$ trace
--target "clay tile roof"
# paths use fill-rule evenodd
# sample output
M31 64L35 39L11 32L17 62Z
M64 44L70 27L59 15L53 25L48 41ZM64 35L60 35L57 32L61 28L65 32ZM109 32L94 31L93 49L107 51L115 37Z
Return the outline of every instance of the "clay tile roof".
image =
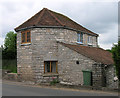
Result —
M114 64L112 57L112 53L109 52L101 48L93 47L91 47L80 45L64 44L66 43L58 42L63 45L64 45L64 46L69 48L79 53L80 54L81 54L97 62L104 64L111 65L109 64Z
M16 28L15 27L15 31L20 30L20 29L32 26L60 26L67 27L77 30L87 33L88 33L98 36L98 34L94 33L91 31L85 28L72 20L66 16L63 15L59 13L57 13L46 8L43 8L43 9L32 17L22 24Z

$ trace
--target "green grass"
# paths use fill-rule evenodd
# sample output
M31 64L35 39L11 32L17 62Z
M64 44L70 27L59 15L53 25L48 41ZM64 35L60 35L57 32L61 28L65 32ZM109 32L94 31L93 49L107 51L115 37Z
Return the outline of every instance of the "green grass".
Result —
M5 69L9 70L13 73L17 73L17 62L14 58L14 60L2 60L2 69Z

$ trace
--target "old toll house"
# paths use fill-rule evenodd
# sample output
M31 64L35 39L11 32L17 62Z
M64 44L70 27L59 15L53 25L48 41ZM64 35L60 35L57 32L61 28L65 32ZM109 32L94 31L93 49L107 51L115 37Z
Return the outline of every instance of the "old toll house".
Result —
M103 50L105 49L98 48L98 34L95 33L89 30L75 22L66 16L63 15L59 13L57 13L46 8L44 8L28 20L21 25L14 29L17 33L17 61L18 75L20 76L21 80L29 81L33 81L37 83L44 83L52 81L53 77L57 79L62 83L67 83L73 85L78 85L99 86L105 86L111 88L115 88L117 87L117 83L114 79L115 75L115 71L113 65L112 55L110 52Z

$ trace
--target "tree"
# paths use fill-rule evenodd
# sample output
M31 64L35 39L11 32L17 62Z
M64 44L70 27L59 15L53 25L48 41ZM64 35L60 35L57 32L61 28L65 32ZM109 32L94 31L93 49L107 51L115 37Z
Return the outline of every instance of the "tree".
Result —
M116 69L116 73L118 77L118 78L120 82L120 40L116 46L115 44L112 48L112 51L114 63Z
M106 51L113 52L109 49L106 49Z
M3 59L15 59L16 57L16 36L17 34L12 31L11 31L9 32L8 32L5 38L4 44L4 48L2 54L3 52Z

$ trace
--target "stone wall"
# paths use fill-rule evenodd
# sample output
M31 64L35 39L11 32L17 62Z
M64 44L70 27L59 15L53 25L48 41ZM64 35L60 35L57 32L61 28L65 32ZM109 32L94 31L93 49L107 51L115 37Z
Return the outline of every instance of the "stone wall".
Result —
M93 65L96 62L68 48L61 45L62 44L57 43L57 41L59 41L71 44L77 44L77 32L75 31L65 29L53 28L33 28L35 29L31 29L31 43L25 44L21 44L21 34L19 31L17 34L17 57L18 75L20 79L28 81L34 81L39 83L43 82L47 82L52 80L51 76L46 76L44 73L44 61L58 61L58 74L52 77L57 77L57 79L59 74L59 80L65 82L75 85L83 85L83 74L82 70L88 70L92 71L93 83L94 86L104 86L104 78L103 76L104 70L101 64ZM114 84L113 80L110 80L111 76L113 79L113 75L110 75L110 73L113 73L113 69L112 68L108 69L110 68L107 69L112 71L108 71L107 76L107 85L111 85L111 87L113 87L117 84ZM84 45L87 45L87 36L88 35L84 34ZM96 45L96 37L94 37L93 40L95 40L93 44L95 47ZM78 60L79 64L75 64Z
M35 78L34 74L34 70L33 70L35 65L33 65L32 58L32 52L33 54L32 50L32 46L33 48L32 43L26 44L21 44L21 32L18 32L17 35L17 72L19 77L21 77L21 80L34 81L34 76ZM31 36L32 38L32 33Z
M95 65L94 63L92 67L93 71L93 86L98 87L105 87L106 85L106 76L104 68L104 65L100 63L95 63Z
M17 59L18 73L20 77L24 80L28 80L32 81L43 82L47 81L48 79L47 77L43 77L44 73L44 61L58 61L58 66L62 64L59 64L59 60L61 61L64 59L58 60L58 58L60 54L58 54L58 46L57 41L59 41L67 43L77 44L77 32L72 30L56 28L32 28L34 29L30 29L31 33L31 43L27 44L21 44L21 34L19 31L17 34ZM83 42L86 46L87 44L85 40L87 40L87 35L84 35L84 42ZM96 38L95 41L93 42L96 42Z
M92 66L95 62L92 60L72 50L58 43L58 55L59 55L58 59L58 63L59 77L60 81L62 81L66 83L66 82L73 85L83 85L83 72L81 71L85 70L92 71ZM76 64L76 61L80 62L78 63L80 64Z
M118 80L115 79L116 75L115 69L113 65L111 65L107 67L106 70L106 84L108 88L118 88Z

